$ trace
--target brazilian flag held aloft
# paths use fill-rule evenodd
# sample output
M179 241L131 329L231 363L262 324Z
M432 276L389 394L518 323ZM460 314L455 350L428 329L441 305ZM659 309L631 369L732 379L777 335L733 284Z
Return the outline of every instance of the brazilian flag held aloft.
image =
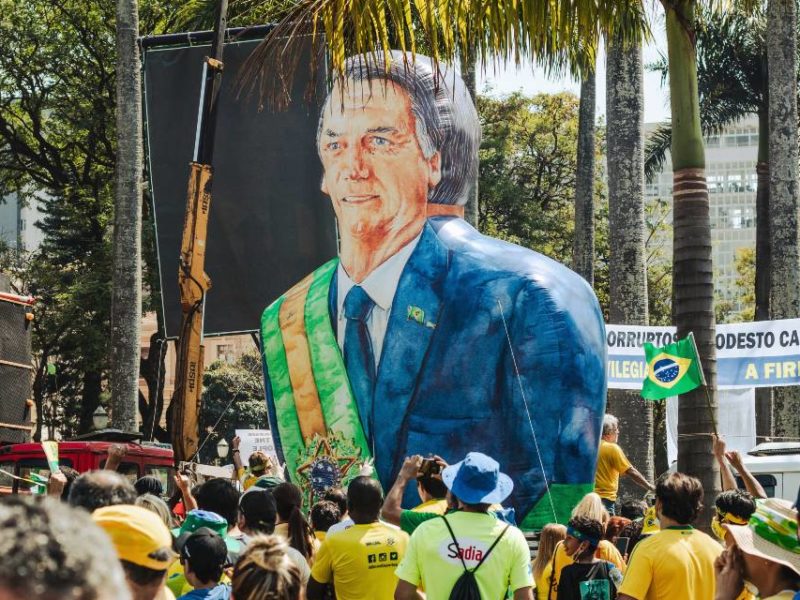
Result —
M641 396L646 399L657 400L686 393L706 383L692 333L686 338L677 342L658 348L649 343L645 343L644 347L647 366L646 377L643 382Z

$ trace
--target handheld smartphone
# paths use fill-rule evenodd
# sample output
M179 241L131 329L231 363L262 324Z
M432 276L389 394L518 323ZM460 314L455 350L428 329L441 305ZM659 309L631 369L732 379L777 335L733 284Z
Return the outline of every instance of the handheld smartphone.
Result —
M614 543L617 549L623 557L627 554L630 539L627 537L618 537Z
M432 458L423 459L422 463L419 469L420 476L429 476L437 474L441 471L441 465L437 461Z

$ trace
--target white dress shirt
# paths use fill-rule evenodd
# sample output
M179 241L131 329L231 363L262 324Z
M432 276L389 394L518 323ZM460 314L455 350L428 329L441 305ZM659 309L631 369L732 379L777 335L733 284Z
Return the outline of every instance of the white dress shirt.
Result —
M373 301L375 305L367 318L367 326L371 340L375 363L376 372L378 367L393 302L401 274L420 239L422 232L395 254L385 261L367 276L360 285ZM338 266L337 277L337 338L342 353L347 319L344 314L344 302L347 294L353 286L357 285L349 276L340 262Z

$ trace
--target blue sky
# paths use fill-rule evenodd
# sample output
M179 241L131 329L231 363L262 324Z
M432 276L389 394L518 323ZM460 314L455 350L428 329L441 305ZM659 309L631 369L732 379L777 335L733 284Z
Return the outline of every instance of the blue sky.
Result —
M506 68L488 65L485 72L478 75L477 88L482 91L487 84L491 87L491 94L497 96L508 94L519 90L530 95L542 92L553 93L568 90L579 95L580 83L567 77L559 79L548 79L544 74L543 70L526 68L518 70L512 65ZM643 57L645 65L644 80L645 122L659 122L669 118L669 96L667 86L662 86L660 74L649 72L646 67L648 63L657 60L662 52L666 55L666 39L664 31L664 20L659 6L659 13L651 15L651 23L653 38L643 49ZM598 117L605 117L606 92L605 79L606 74L605 63L605 54L602 50L598 57L597 75L596 112Z

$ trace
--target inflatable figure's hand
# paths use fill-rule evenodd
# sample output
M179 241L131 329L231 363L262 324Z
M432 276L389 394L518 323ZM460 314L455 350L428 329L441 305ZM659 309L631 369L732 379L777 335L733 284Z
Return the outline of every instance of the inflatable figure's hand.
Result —
M374 472L374 458L369 458L362 463L360 467L359 476L364 476L371 477Z

